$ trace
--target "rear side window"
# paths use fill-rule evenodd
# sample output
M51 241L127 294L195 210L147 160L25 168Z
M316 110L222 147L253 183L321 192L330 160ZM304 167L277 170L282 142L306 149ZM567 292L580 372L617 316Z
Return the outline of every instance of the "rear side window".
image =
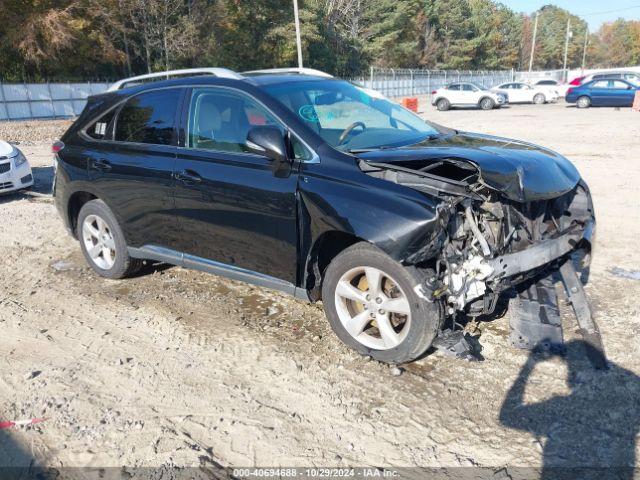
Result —
M459 91L461 90L461 86L458 84L453 84L446 88L449 90L455 91Z
M556 82L552 80L544 80L537 82L537 85L556 85Z
M112 110L101 117L87 128L85 131L88 136L94 139L98 140L102 140L106 138L108 134L108 128L115 115L115 110Z
M169 145L173 143L174 137L174 123L180 95L180 89L164 89L140 94L128 100L119 112L115 128L115 141L163 145Z

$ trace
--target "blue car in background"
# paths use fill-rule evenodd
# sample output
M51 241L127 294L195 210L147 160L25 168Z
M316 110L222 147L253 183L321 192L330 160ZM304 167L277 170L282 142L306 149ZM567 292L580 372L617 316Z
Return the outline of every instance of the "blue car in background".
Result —
M576 87L568 89L566 97L566 102L571 103L576 103L578 108L587 108L591 106L601 106L632 107L636 92L640 89L640 85L634 83L620 78L601 78Z

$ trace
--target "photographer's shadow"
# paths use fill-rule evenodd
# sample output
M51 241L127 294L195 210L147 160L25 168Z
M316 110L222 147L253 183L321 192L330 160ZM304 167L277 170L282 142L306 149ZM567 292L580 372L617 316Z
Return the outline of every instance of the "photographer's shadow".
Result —
M525 387L536 364L546 357L542 354L532 352L506 397L500 411L500 422L507 427L530 432L544 445L542 479L607 478L632 479L634 475L636 437L640 428L640 378L633 373L610 362L608 370L595 370L588 359L597 357L600 353L585 341L572 341L567 344L566 356L562 357L568 368L567 383L572 392L567 395L558 395L538 403L524 404Z

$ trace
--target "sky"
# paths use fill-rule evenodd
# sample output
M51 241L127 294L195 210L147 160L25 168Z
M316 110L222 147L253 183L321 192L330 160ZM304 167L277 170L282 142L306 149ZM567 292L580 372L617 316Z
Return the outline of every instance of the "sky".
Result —
M602 23L615 20L619 18L640 20L640 0L608 0L604 2L601 0L501 0L499 1L516 11L530 13L545 5L550 4L556 5L569 11L581 17L588 22L591 31L595 31L600 27Z

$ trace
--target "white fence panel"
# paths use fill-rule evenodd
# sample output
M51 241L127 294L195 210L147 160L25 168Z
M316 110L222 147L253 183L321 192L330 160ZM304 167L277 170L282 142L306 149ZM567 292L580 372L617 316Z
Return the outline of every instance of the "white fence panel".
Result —
M109 83L86 83L4 84L0 83L0 120L11 120L57 118L71 117L79 115L84 107L88 96L103 93L109 87Z

